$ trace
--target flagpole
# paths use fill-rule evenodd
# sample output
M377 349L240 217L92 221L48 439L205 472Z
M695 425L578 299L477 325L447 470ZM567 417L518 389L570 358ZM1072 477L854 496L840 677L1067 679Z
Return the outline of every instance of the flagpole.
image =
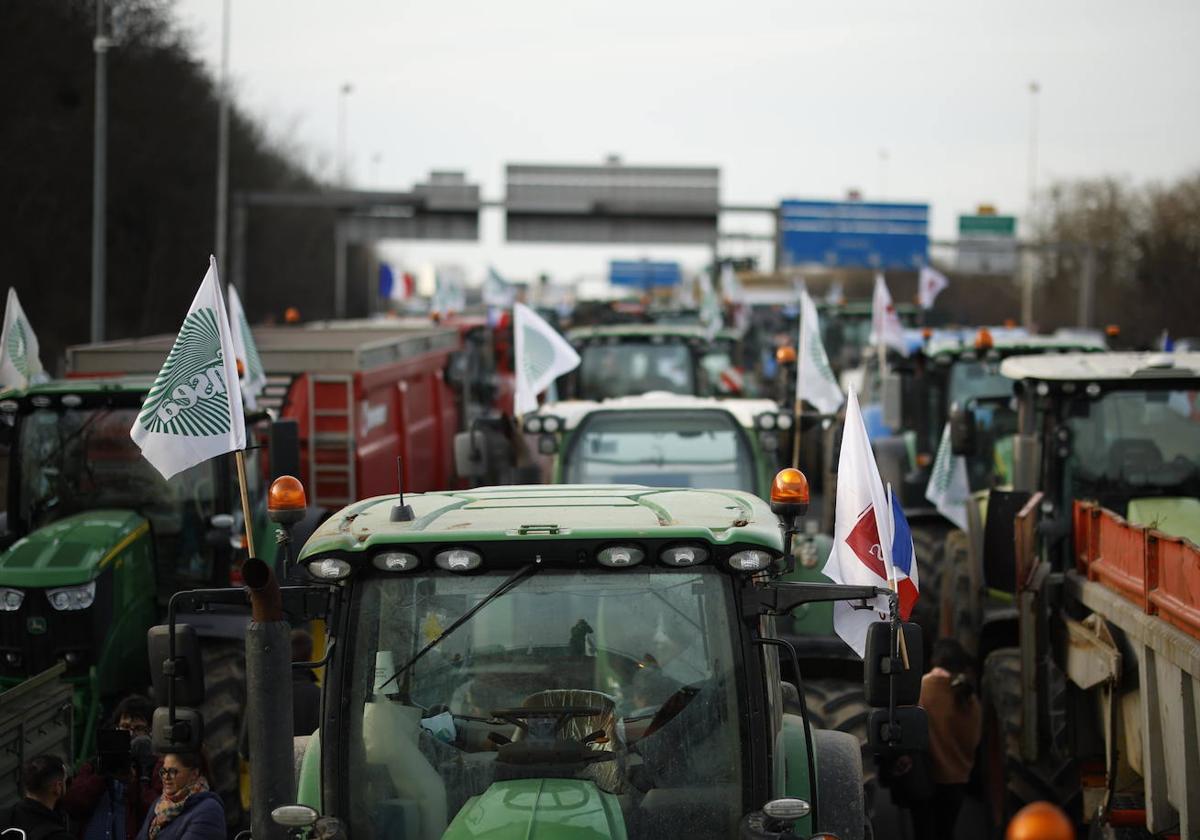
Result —
M244 520L244 527L248 559L255 559L256 556L252 530L251 508L247 486L244 456L244 450L236 450L235 454Z
M796 469L800 469L801 420L802 418L802 401L798 394L794 406L794 432L793 443L792 464Z
M887 485L887 501L888 509L887 513L888 533L886 538L881 535L881 550L885 557L889 588L898 597L898 584L892 557L891 546L894 540L894 515L892 486L889 481ZM909 670L910 664L905 635L902 626L898 635L899 649L904 670ZM887 548L882 544L886 540Z

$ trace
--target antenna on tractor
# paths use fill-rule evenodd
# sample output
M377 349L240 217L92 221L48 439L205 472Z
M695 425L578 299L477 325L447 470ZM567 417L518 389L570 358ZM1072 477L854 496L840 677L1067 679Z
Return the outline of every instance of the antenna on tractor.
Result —
M393 506L390 515L390 521L395 522L407 522L412 521L415 517L415 513L410 505L405 504L404 500L403 479L403 460L402 456L397 456L397 474L399 498L399 503Z

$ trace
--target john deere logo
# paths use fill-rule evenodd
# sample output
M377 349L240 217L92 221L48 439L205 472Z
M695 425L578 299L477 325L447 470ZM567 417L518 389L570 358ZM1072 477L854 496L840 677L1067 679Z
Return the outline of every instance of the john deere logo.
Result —
M220 337L215 311L205 307L188 315L164 366L150 390L138 420L146 430L155 433L189 436L211 436L228 433L230 429L229 404L224 374Z
M23 376L28 377L30 373L27 350L28 344L25 326L22 319L18 317L12 323L12 327L7 342L7 350L8 356L14 368Z
M27 632L31 635L41 635L46 633L47 629L47 623L45 617L31 617L27 619Z

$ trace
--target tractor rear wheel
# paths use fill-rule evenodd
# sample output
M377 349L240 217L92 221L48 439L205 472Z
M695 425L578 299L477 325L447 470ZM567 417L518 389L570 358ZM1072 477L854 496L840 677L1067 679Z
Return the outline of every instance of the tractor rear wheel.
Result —
M212 790L220 795L225 811L228 827L239 830L245 822L240 791L240 764L238 747L246 696L244 643L240 640L226 639L203 639L202 656L205 678L205 701L201 708L204 722L204 744L209 766L209 782Z
M1015 763L1021 729L1021 665L1019 648L1001 648L991 652L984 661L982 689L984 711L983 736L980 753L984 797L990 809L993 824L1000 832L1015 812L1015 796L1010 793L1008 782L1010 769Z
M978 649L978 637L980 622L980 598L971 581L970 555L967 535L961 529L950 532L946 539L939 599L940 603L940 618L939 637L957 640L968 652L975 654Z

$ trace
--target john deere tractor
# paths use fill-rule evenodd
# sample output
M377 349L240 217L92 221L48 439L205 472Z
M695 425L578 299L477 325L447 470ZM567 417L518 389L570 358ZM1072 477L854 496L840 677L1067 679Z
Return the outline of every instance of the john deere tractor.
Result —
M0 394L0 430L8 455L7 501L0 555L0 687L11 687L61 662L74 689L75 756L94 756L97 729L114 700L131 691L144 691L150 680L146 665L147 630L160 619L172 594L182 589L228 585L239 580L239 565L245 554L243 520L232 469L225 458L205 462L166 481L142 456L129 434L150 383L148 378L60 380ZM212 781L224 796L232 823L239 821L237 738L244 704L242 638L247 620L245 612L211 612L190 621L203 635L204 670L208 684L206 744L213 767ZM273 527L266 521L263 488L266 472L257 448L246 454L259 555L273 561L276 553ZM265 415L248 419L248 439L267 440L270 430ZM272 456L282 458L288 448L282 426L272 438Z

